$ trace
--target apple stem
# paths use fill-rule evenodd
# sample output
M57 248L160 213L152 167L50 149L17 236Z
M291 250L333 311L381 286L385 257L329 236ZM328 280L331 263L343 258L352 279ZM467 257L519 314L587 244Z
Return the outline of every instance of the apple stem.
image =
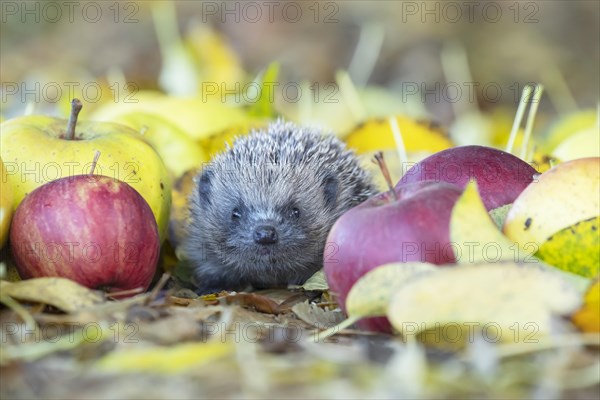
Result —
M100 151L96 150L94 156L94 157L90 170L89 175L93 175L94 171L101 153Z
M79 113L81 110L83 105L79 99L74 98L71 102L71 111L68 122L67 127L65 138L67 140L73 140L75 135L75 130Z
M527 105L527 102L531 95L533 89L532 85L529 84L524 87L519 103L509 138L505 151L511 154L513 149L514 144L518 131L520 125Z
M534 92L531 101L531 105L529 111L526 123L521 149L520 158L526 161L526 155L529 141L532 135L533 127L534 122L537 111L544 88L542 84L536 84Z
M379 167L382 173L387 184L392 197L396 200L398 200L397 194L394 189L389 171L385 162L383 152L379 151L374 156L374 161Z

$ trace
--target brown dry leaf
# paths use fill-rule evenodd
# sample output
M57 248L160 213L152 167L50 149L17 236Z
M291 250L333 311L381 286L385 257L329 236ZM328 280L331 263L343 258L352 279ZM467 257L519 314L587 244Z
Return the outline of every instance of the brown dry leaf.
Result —
M0 289L5 296L9 296L17 300L40 303L51 305L66 312L71 313L103 303L107 300L102 295L95 291L89 289L69 279L54 277L44 277L15 282L0 281Z
M228 304L234 304L249 308L252 308L260 312L277 315L290 311L292 307L296 304L307 300L311 300L317 296L312 293L293 291L285 289L269 289L251 293L237 293L226 295Z
M243 307L252 308L260 312L270 314L279 314L279 304L272 299L266 296L253 293L236 293L226 297L228 304L232 304L239 305Z

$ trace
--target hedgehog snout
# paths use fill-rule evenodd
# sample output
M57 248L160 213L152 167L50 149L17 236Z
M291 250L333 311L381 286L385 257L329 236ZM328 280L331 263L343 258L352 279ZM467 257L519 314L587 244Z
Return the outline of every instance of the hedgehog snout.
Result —
M253 236L255 243L262 245L268 245L275 244L279 241L277 230L271 225L259 225L254 231Z

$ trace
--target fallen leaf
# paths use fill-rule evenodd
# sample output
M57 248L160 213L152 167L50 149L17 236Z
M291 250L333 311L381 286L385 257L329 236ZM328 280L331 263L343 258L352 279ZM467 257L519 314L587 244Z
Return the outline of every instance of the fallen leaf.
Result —
M351 317L361 317L382 316L386 314L389 303L396 290L402 285L410 279L423 274L429 274L434 273L440 269L431 263L412 262L406 263L393 263L380 266L370 271L358 280L352 287L348 294L346 301L347 314Z
M321 269L308 279L304 284L299 287L307 291L325 291L329 290L329 286L324 273L322 269Z
M358 280L352 287L348 294L346 301L347 319L319 333L317 340L319 341L331 336L347 328L359 320L366 317L373 317L386 315L387 310L390 301L398 287L410 279L418 275L434 273L438 269L433 264L416 262L410 262L408 263L393 263L380 266L370 271Z
M226 296L227 304L234 304L239 305L243 307L252 308L260 312L270 314L279 314L279 304L272 299L266 296L253 293L236 293Z
M33 342L24 343L16 345L9 345L4 342L0 354L0 364L3 365L11 362L20 360L25 361L34 361L57 352L74 349L81 345L89 343L99 343L104 340L113 338L114 332L113 328L107 323L103 322L94 322L93 325L88 325L83 329L70 329L66 327L64 332L59 336L47 340L43 340L40 335L40 331L29 331L29 335L36 335Z
M600 277L595 280L595 281L589 288L584 298L584 305L573 315L572 320L577 327L584 332L600 332Z
M171 374L180 373L231 355L234 351L233 343L211 340L205 343L199 342L185 343L169 347L134 348L128 349L123 349L118 352L112 352L100 359L95 365L101 370L116 372L141 372Z
M489 214L498 229L501 230L507 215L512 205L513 204L506 204L506 205L499 207L496 208L489 211Z
M51 305L66 312L72 313L105 302L105 297L95 291L89 289L69 279L54 277L44 277L15 282L0 281L0 289L4 295L19 300L24 301L41 303Z
M519 261L525 259L528 255L503 235L489 215L479 195L476 182L472 181L465 188L464 192L456 202L452 211L450 223L450 238L454 248L458 264L477 264L485 262Z
M292 306L292 311L303 321L319 329L325 329L333 326L341 322L343 319L341 312L323 309L316 304L306 301Z
M487 264L466 266L452 269L443 269L433 274L415 277L397 290L390 303L387 315L393 326L400 332L407 336L441 328L452 327L453 333L463 340L473 340L472 336L465 337L466 332L470 335L480 332L489 341L530 341L555 331L557 316L568 315L578 308L581 302L579 293L559 275L540 268L533 264L504 263L492 265Z
M589 278L597 276L600 272L600 217L595 217L578 223L554 234L544 243L541 246L536 254L536 256L545 262L563 270L568 271Z

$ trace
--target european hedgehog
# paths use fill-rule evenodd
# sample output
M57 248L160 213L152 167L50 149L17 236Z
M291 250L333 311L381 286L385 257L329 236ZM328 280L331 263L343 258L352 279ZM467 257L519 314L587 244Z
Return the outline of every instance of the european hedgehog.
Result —
M376 189L368 173L360 167L356 156L332 134L324 135L317 131L279 120L269 125L266 130L253 131L248 136L237 139L233 146L215 157L195 178L195 187L189 199L189 220L182 248L185 256L193 268L193 281L200 294L222 290L242 290L250 286L257 288L285 287L289 284L301 284L322 267L327 235L337 218L375 193Z

